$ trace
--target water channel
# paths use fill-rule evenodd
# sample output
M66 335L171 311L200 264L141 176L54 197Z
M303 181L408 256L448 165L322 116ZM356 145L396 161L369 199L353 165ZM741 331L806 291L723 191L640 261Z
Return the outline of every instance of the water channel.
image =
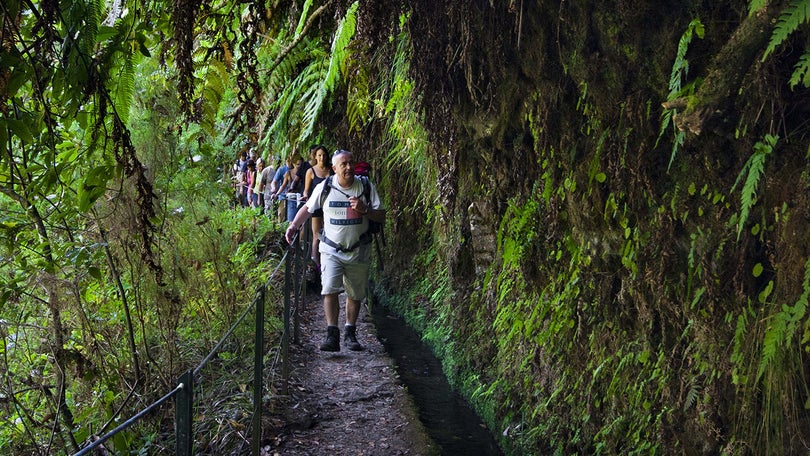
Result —
M442 371L441 363L421 340L420 336L399 317L389 313L383 304L376 304L372 313L379 338L386 350L394 360L401 380L408 390L418 409L420 419L431 438L440 449L443 456L499 456L503 454L496 442L481 420L463 398L451 388Z

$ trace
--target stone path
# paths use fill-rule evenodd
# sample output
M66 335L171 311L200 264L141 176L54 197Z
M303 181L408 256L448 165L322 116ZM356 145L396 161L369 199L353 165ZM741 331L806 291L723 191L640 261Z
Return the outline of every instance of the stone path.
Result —
M306 297L301 319L301 345L291 345L292 369L288 398L283 410L265 420L263 455L342 455L385 456L402 455L431 456L439 453L419 421L411 399L399 381L393 362L376 336L376 330L367 308L363 305L358 322L358 340L365 346L365 351L351 352L344 347L337 353L321 352L318 347L325 335L325 320L320 296L314 295ZM345 314L345 294L340 296L341 306L341 327Z

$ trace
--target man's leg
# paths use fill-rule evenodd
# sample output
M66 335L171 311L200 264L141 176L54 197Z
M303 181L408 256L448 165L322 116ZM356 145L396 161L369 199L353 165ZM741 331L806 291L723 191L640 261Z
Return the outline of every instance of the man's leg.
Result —
M359 313L361 301L353 298L347 298L346 309L346 322L344 328L344 343L350 351L360 351L364 348L358 341L356 337L356 323Z
M326 340L320 346L320 350L324 351L335 352L340 351L340 345L339 341L340 337L340 331L337 324L339 313L339 302L337 294L325 294L323 298L324 311L327 324L327 333Z
M323 297L324 312L326 317L327 326L338 326L339 310L339 303L338 294L328 294ZM347 303L347 321L349 317L349 306ZM356 322L357 314L356 312L354 317Z
M359 315L360 306L361 301L351 298L347 298L346 311L346 324L354 326L355 325Z
M356 334L356 324L359 314L362 300L365 299L368 286L368 279L369 267L368 260L369 250L367 245L359 247L362 249L359 260L350 264L346 265L344 279L347 297L346 308L346 323L344 329L344 343L350 350L357 351L363 350L363 346L357 341Z

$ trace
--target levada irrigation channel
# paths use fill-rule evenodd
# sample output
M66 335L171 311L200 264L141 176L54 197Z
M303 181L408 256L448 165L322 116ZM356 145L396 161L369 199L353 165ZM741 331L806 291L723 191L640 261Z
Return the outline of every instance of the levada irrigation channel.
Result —
M401 380L408 389L418 410L420 419L429 435L444 456L464 455L469 456L499 456L503 454L495 440L469 405L458 393L452 390L442 371L441 363L421 340L418 334L400 318L390 314L381 302L373 306L372 313L378 336L386 350L395 361L397 370Z

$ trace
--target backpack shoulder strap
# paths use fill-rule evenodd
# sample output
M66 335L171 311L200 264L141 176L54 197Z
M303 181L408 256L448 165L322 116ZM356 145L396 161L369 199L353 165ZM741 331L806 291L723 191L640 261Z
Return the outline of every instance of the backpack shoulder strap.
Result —
M363 187L363 189L362 193L365 198L365 201L370 204L370 188L369 181L367 176L359 176Z
M322 209L325 201L331 189L332 179L333 175L329 175L324 181L324 186L320 196L319 205Z

